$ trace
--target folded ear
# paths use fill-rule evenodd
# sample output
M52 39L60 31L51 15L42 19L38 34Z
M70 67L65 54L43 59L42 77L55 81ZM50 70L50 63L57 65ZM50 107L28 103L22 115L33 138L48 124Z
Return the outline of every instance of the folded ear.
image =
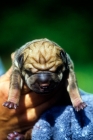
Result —
M23 54L22 54L18 56L17 60L19 68L22 69L22 67L24 62L23 59L24 61L23 57L24 59Z
M60 53L61 57L61 58L64 64L66 69L68 69L68 64L67 55L65 51L63 50L62 49Z
M67 53L63 50L61 50L60 54L63 62L67 71L68 70L74 69L74 65L73 62L70 57L68 53Z

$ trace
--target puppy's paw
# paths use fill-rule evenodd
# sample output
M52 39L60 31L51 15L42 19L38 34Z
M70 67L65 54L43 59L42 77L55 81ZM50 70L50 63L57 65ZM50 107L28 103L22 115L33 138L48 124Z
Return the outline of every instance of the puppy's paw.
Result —
M4 106L10 109L17 109L18 105L12 102L8 101L7 101L3 103L3 107Z
M7 139L10 140L25 140L24 135L20 134L19 133L14 131L13 133L8 134Z
M82 110L87 106L85 102L81 102L76 106L74 106L74 107L77 112L81 110Z

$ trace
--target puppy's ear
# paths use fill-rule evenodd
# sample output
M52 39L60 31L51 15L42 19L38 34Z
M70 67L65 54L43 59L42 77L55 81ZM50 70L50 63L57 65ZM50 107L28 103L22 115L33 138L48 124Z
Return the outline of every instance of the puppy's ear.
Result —
M23 57L24 59L23 54L22 54L18 56L17 60L19 68L22 69L22 67L24 62L23 59L24 61Z
M68 65L67 56L66 52L63 50L60 52L61 58L64 64L66 69L68 69Z

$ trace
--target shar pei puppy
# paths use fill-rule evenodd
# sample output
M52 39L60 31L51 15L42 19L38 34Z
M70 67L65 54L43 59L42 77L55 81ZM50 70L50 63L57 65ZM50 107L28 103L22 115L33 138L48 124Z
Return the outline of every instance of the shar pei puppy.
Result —
M20 48L15 52L13 63L13 70L10 79L10 86L8 100L2 105L10 109L17 109L20 104L20 99L21 97L23 84L25 83L31 91L34 91L37 95L38 93L41 97L47 98L51 96L53 99L54 94L58 94L60 100L56 103L58 104L63 104L61 105L68 104L72 104L76 111L83 109L86 105L82 100L80 96L79 91L77 84L76 77L74 71L74 66L72 61L69 55L65 51L64 49L54 42L49 40L45 38L46 39L38 39L27 43ZM16 132L15 132L7 137L12 140L12 138L20 136L19 137L25 140L24 136Z

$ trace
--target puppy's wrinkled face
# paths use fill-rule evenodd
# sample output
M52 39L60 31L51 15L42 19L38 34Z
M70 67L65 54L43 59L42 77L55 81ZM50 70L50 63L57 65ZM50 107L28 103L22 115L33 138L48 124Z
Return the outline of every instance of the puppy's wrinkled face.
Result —
M60 53L62 50L62 48L58 47L57 44L54 43L46 39L44 40L45 39L37 41L36 41L32 43L27 47L24 49L21 55L21 62L23 62L21 67L22 71L22 74L25 80L25 81L29 88L37 93L41 93L43 94L48 93L55 88L56 88L61 81L63 76L63 72L65 69L65 67L62 60Z

